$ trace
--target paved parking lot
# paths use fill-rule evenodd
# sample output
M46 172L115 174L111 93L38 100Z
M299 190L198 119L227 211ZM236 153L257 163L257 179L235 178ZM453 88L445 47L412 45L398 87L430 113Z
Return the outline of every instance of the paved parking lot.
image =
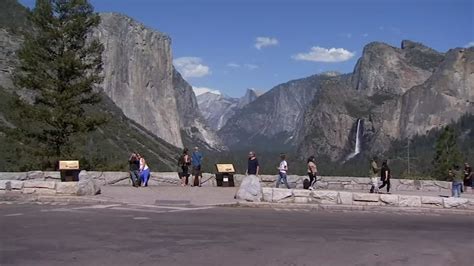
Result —
M472 265L474 250L473 216L453 215L419 215L413 214L310 211L286 209L269 209L163 206L140 204L66 204L62 203L20 204L15 202L0 204L0 265L7 265L444 265Z

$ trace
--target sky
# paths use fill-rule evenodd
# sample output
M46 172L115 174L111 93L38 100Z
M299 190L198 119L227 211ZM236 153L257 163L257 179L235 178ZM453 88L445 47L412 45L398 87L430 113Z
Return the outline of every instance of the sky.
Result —
M129 16L158 31L171 36L174 64L189 83L199 91L217 91L233 97L243 96L247 88L266 91L281 83L328 71L347 73L352 71L366 44L373 41L384 42L399 48L402 40L407 39L420 42L439 51L444 52L452 48L474 45L474 0L346 0L213 0L90 0L97 12L118 12ZM34 7L34 0L19 0L23 5Z

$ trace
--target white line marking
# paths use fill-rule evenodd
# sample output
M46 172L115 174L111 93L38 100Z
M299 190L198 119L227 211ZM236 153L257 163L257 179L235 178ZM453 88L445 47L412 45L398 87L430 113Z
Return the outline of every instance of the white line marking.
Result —
M179 209L180 210L185 210L189 209L188 207L170 206L161 206L157 205L135 204L127 204L130 206L144 207L153 208L170 209L175 210Z
M86 206L73 208L71 208L76 210L87 209L103 209L110 208L114 207L121 206L121 204L112 204L108 205L98 205Z
M147 220L151 218L146 217L135 217L132 219L137 220Z
M24 214L22 213L13 213L15 214L10 214L5 215L3 216L7 217L22 216Z
M154 210L140 209L133 208L119 207L112 207L111 210L119 210L130 211L141 212L158 213L165 213L170 211L158 211Z

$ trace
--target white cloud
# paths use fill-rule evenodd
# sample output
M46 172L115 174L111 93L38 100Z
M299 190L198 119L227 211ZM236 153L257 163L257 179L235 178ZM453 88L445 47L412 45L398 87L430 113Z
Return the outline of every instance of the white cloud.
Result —
M211 74L210 68L202 63L202 59L198 57L181 57L174 60L173 61L174 64L178 70L183 76L185 78L202 77Z
M325 62L339 62L346 61L352 58L355 54L355 52L351 52L342 48L325 48L317 46L313 46L308 53L299 53L292 56L293 59L302 61Z
M369 34L367 33L363 33L362 36L363 37L365 38L369 36Z
M210 88L204 87L194 87L193 85L193 90L196 96L198 96L202 94L210 92L211 93L219 95L222 93L218 90L215 90Z
M235 68L239 68L240 66L240 65L236 63L231 62L227 64L227 67Z
M254 70L259 68L259 66L254 64L246 64L244 66L248 69L250 70Z
M255 47L259 50L265 47L278 45L279 43L279 42L276 38L270 37L258 37L256 38Z
M469 42L469 43L465 45L465 48L474 47L474 41L473 41Z

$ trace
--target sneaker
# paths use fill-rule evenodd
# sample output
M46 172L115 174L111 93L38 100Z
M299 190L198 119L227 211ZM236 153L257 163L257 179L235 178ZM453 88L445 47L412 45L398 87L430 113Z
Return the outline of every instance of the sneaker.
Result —
M312 191L313 190L315 189L312 187L307 188Z

